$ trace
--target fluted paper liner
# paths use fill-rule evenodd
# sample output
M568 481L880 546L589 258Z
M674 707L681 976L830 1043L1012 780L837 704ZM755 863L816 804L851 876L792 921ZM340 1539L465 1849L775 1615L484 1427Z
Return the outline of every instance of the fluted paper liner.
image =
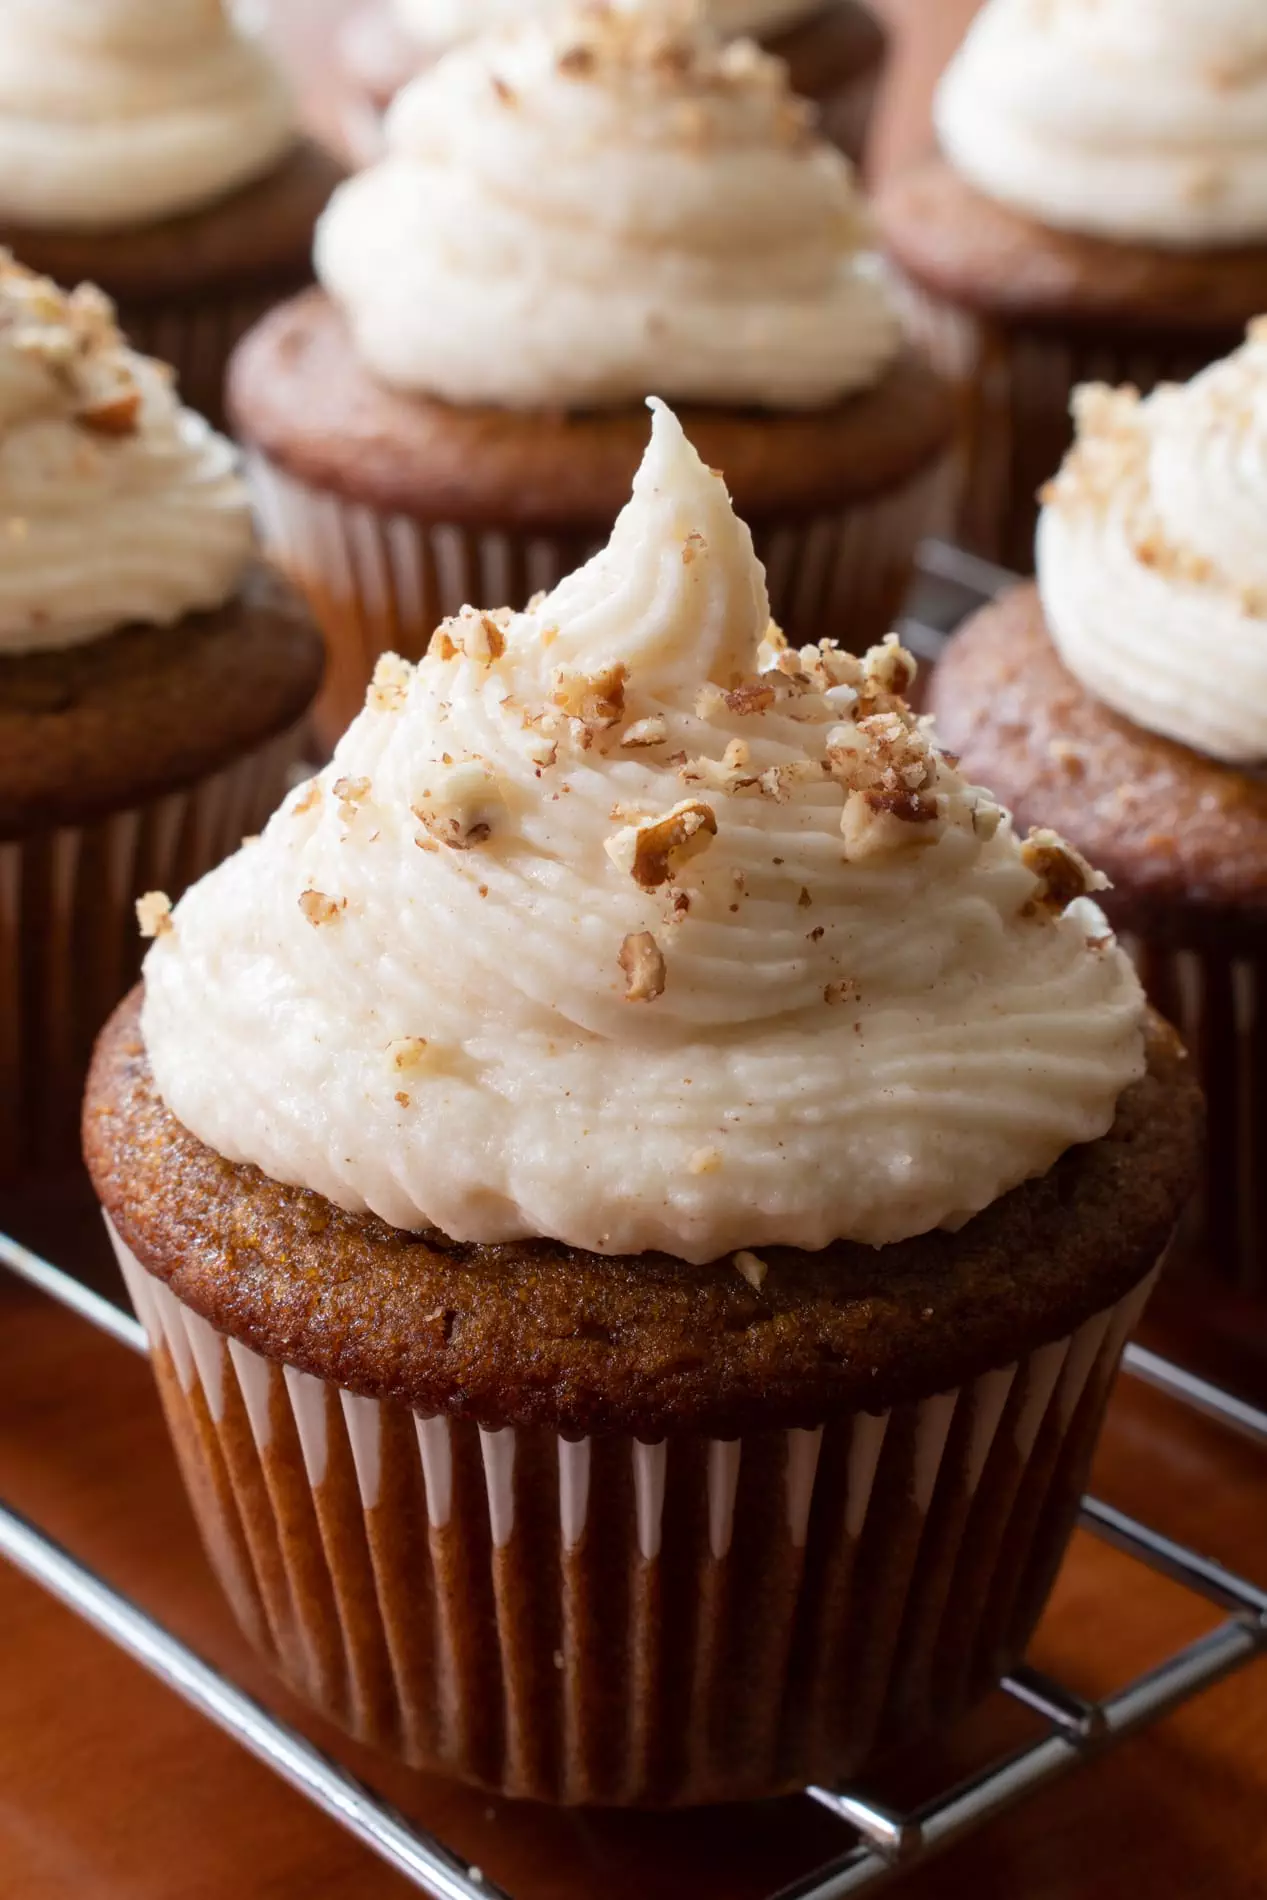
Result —
M1267 1291L1267 965L1261 957L1238 954L1231 940L1218 949L1174 947L1123 934L1123 943L1133 956L1153 1005L1175 1025L1190 1053L1207 1099L1206 1146L1200 1187L1182 1227L1177 1250L1242 1290L1256 1294Z
M1069 401L1081 383L1131 384L1146 394L1163 382L1184 382L1238 346L1244 335L1234 330L1213 331L1204 343L1187 333L1146 335L1138 339L999 324L929 295L904 279L897 286L908 331L959 394L961 403L960 449L953 486L953 538L969 549L1022 573L1032 573L1040 488L1055 475L1074 436Z
M121 301L118 313L120 327L134 349L172 366L182 402L221 429L225 428L224 389L228 361L239 342L276 303L304 288L303 278L275 284L265 289L241 293L209 291L187 301Z
M731 1442L684 1435L651 1444L626 1436L565 1439L544 1428L494 1430L361 1397L263 1357L218 1332L145 1271L111 1230L123 1273L150 1339L166 1415L207 1550L242 1626L296 1690L361 1740L511 1796L567 1803L658 1805L750 1798L858 1773L872 1758L955 1718L1022 1656L1063 1556L1117 1363L1152 1281L1066 1338L963 1387L884 1414L841 1417L815 1430L762 1431Z
M78 1161L80 1101L93 1042L103 1023L135 981L144 950L134 909L137 897L154 889L174 898L236 848L245 834L260 830L284 794L287 772L302 750L303 729L297 727L190 786L83 826L56 828L0 844L0 1180Z
M592 534L536 534L425 523L411 517L385 513L302 484L257 454L248 465L267 553L305 593L327 640L327 671L315 716L320 739L329 750L360 710L376 659L388 649L414 661L424 653L436 625L465 605L523 608L536 591L549 591L597 550ZM767 571L772 613L795 645L831 637L857 652L880 640L894 623L910 578L918 541L929 528L945 490L947 467L942 460L908 482L842 511L794 521L752 522L754 542Z

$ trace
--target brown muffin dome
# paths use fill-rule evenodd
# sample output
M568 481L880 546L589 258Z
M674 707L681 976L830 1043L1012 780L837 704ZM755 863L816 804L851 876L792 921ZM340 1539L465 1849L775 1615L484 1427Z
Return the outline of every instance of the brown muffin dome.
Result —
M523 413L487 406L460 406L383 388L361 367L340 310L315 288L272 310L239 346L230 370L228 406L237 433L298 481L381 509L468 526L505 526L531 530L586 529L605 532L626 501L646 444L650 421L642 404L609 411ZM940 456L954 435L955 411L949 389L920 357L905 351L878 385L821 410L777 412L677 405L683 426L705 460L723 472L740 516L756 521L827 511L901 486Z
M194 783L295 724L311 704L322 674L322 642L303 603L284 579L260 562L254 562L234 595L218 609L188 615L171 627L133 625L69 648L0 657L0 841L61 825L76 825Z
M973 312L1040 325L1047 319L1064 332L1086 326L1142 333L1159 330L1171 337L1191 333L1205 343L1208 332L1226 330L1228 351L1238 344L1247 321L1267 308L1267 245L1187 251L1114 241L1052 229L980 193L938 156L893 179L878 193L876 212L885 248L916 283Z
M938 1232L879 1249L841 1242L819 1253L763 1248L768 1274L756 1291L727 1259L699 1268L659 1254L608 1258L546 1242L457 1246L436 1233L406 1234L221 1158L183 1129L158 1098L139 1030L140 992L135 990L101 1035L85 1099L84 1149L98 1195L128 1248L189 1307L256 1351L368 1396L399 1400L418 1412L470 1417L485 1427L542 1424L566 1433L625 1430L653 1440L671 1429L731 1437L756 1429L814 1425L856 1409L877 1411L956 1386L1068 1332L1123 1297L1156 1263L1194 1181L1201 1126L1200 1095L1176 1038L1157 1018L1149 1024L1148 1074L1123 1095L1114 1127L1101 1141L1070 1150L1047 1175L1009 1193L955 1234Z
M1048 632L1037 587L1031 583L1018 587L979 613L954 637L932 680L930 699L941 743L960 757L967 775L990 788L1015 815L1019 828L1049 824L1075 844L1114 884L1104 904L1116 922L1169 937L1181 916L1185 931L1212 936L1230 928L1267 940L1267 774L1237 770L1132 724L1093 696L1064 666Z

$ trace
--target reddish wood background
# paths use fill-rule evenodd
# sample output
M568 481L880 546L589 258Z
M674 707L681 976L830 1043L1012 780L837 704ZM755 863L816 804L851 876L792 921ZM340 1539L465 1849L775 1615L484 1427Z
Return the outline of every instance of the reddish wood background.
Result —
M410 1890L141 1672L0 1563L0 1900L307 1900L392 1900ZM912 1900L1119 1900L1123 1890L1150 1888L1168 1900L1260 1900L1267 1891L1267 1670L1261 1665L1074 1777L903 1885ZM0 1494L145 1603L207 1656L295 1715L244 1651L206 1574L167 1446L146 1366L24 1292L0 1293ZM400 1774L346 1750L355 1765L524 1900L759 1900L773 1887L842 1848L844 1833L802 1801L708 1816L660 1819L565 1816L520 1809ZM1118 1393L1095 1479L1102 1494L1267 1583L1267 1458L1127 1383ZM1037 1659L1088 1693L1103 1692L1215 1621L1176 1591L1082 1536L1077 1539L1038 1644ZM890 164L924 145L930 80L972 7L972 0L888 0L902 39L879 163ZM989 1711L953 1751L960 1766L1018 1723L1008 1711ZM313 55L339 0L285 0ZM101 1262L101 1240L86 1225L80 1255Z

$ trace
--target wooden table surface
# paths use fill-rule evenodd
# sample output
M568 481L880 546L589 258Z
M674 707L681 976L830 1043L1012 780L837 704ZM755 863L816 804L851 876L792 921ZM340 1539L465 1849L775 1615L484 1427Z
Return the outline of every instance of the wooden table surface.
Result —
M0 1562L0 1900L394 1900L412 1890L107 1644ZM1261 1900L1267 1893L1267 1669L1260 1663L909 1878L900 1890L912 1900L1118 1900L1124 1892L1149 1890L1166 1900ZM277 1692L243 1647L202 1563L145 1364L35 1296L0 1285L0 1495L149 1607L197 1649L330 1745L335 1739ZM754 1900L845 1846L844 1831L803 1800L708 1815L664 1818L549 1815L419 1780L343 1747L346 1760L524 1900ZM1101 1494L1267 1585L1267 1457L1125 1380L1116 1397L1094 1480ZM1103 1693L1217 1620L1174 1588L1080 1534L1037 1642L1034 1659L1087 1693ZM890 164L924 144L930 78L971 8L971 0L889 0L906 37L880 151ZM1019 1724L1014 1710L987 1710L946 1759L961 1767ZM339 0L288 0L310 57ZM108 1280L102 1242L85 1214L69 1244L84 1268ZM67 1206L53 1223L66 1239Z

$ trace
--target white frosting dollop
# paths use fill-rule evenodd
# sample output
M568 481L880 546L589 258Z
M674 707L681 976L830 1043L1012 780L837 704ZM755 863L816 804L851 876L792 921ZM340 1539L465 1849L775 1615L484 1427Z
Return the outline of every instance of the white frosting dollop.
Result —
M69 295L0 255L0 655L71 646L135 621L168 625L187 613L220 605L237 587L254 548L250 502L232 445L179 403L166 368L125 348L107 299L87 285Z
M770 634L763 573L720 477L704 468L671 413L659 407L647 456L607 548L523 614L464 612L441 627L417 669L389 655L328 769L291 795L265 832L183 898L147 961L143 1030L158 1088L176 1117L220 1153L407 1229L433 1224L458 1240L491 1242L539 1234L600 1252L660 1250L697 1262L768 1243L817 1249L839 1236L879 1244L963 1220L1112 1124L1120 1090L1142 1072L1142 998L1137 980L1085 892L1096 878L1049 833L1020 846L1000 809L962 781L899 696L915 669L894 642L860 662L828 645L790 653Z
M1135 722L1226 762L1246 765L1267 762L1267 319L1259 319L1243 348L1182 386L1164 386L1142 401L1135 390L1087 386L1074 398L1079 438L1047 494L1038 532L1036 567L1050 633L1069 668L1093 693Z
M402 28L424 49L432 52L449 49L481 33L513 25L533 16L544 16L560 10L561 0L393 0L393 11ZM772 35L819 9L823 0L698 0L699 11L715 30L730 37L741 34ZM622 0L626 11L636 11L640 5L664 5L666 0Z
M784 69L743 40L726 47L705 29L600 8L567 10L551 23L534 22L452 52L404 90L387 116L388 158L340 187L317 230L317 275L348 316L362 360L387 384L463 403L598 405L639 399L654 385L673 398L790 407L824 404L879 379L900 346L898 318L865 245L864 212L846 159L810 133L804 107L788 91Z
M988 0L940 85L935 118L943 148L957 170L984 193L1051 226L1116 240L1182 247L1235 245L1267 238L1267 7L1262 0L1042 0Z
M257 36L234 24L222 0L4 0L0 7L0 221L40 228L110 229L142 224L204 206L270 170L296 139L295 110L281 74Z

